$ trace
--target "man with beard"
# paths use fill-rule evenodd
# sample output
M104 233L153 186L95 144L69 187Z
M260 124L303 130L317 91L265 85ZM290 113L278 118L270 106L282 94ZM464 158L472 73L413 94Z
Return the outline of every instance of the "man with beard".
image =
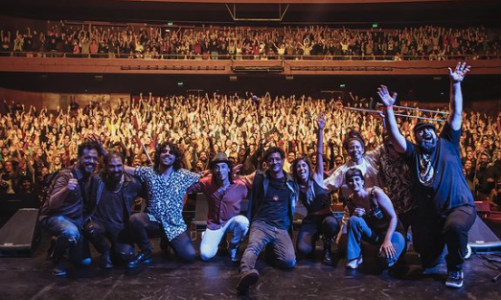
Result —
M283 164L285 157L284 151L277 147L271 147L265 152L263 157L268 166L266 172L258 171L251 175L242 177L248 188L252 188L249 201L248 218L251 222L249 242L241 260L240 271L240 279L237 286L238 293L246 293L249 287L257 282L260 276L255 267L258 256L267 245L271 243L276 258L275 262L278 267L286 269L294 268L296 261L294 247L291 239L292 227L292 220L298 199L298 189L295 185L292 177L283 170Z
M126 172L139 178L140 182L146 185L148 192L148 199L145 212L132 215L129 220L130 230L133 238L137 243L141 251L128 264L128 268L133 268L143 263L150 263L152 258L152 247L149 241L148 232L155 231L163 231L176 254L185 262L193 262L195 258L195 250L182 215L184 203L184 197L188 188L200 179L200 175L193 173L181 168L183 159L182 153L178 146L169 142L164 142L158 146L155 152L154 167L125 167Z
M142 190L142 187L138 180L129 174L124 173L124 157L121 152L113 151L105 157L105 167L102 173L93 175L91 179L90 204L92 208L91 213L86 222L83 229L84 233L101 255L100 264L102 268L109 269L113 267L111 256L111 248L113 248L114 258L127 262L131 260L134 254L134 248L126 231L127 224L130 217L133 203Z
M463 103L461 83L470 69L465 63L458 63L454 71L449 68L449 72L451 83L450 108L450 115L439 137L437 137L434 125L429 123L418 123L414 128L416 145L405 139L399 130L392 107L396 99L396 93L390 94L387 87L382 85L377 91L384 105L385 122L389 132L389 137L397 152L402 153L411 171L414 181L414 193L418 201L420 224L420 248L421 259L425 274L437 266L443 249L447 244L448 252L446 259L448 273L446 283L447 287L458 288L462 287L464 275L462 270L464 258L467 254L468 232L473 224L476 217L476 212L473 198L462 172L459 143L461 134Z
M41 208L39 219L43 228L56 238L52 254L53 262L53 268L52 273L57 276L61 276L66 274L66 269L63 260L64 255L67 250L71 248L73 257L79 264L90 264L90 257L77 252L81 249L82 241L80 232L84 219L84 210L89 198L88 192L89 188L90 178L94 171L101 153L99 144L93 141L86 141L78 146L78 160L72 167L61 170L54 178L49 191L48 198Z
M233 237L229 246L231 261L237 261L237 253L241 242L246 235L249 225L248 219L244 215L239 215L242 200L247 197L247 188L241 180L232 178L231 174L232 170L232 165L224 152L218 152L209 164L211 175L202 179L197 183L190 187L189 192L203 192L208 202L207 229L204 234L200 246L200 256L203 261L209 260L215 256L217 252L219 243L226 232L233 232Z

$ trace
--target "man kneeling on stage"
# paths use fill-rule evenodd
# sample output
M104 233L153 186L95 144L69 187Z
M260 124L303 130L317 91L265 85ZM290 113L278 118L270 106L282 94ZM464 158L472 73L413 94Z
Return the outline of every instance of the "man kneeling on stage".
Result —
M49 189L48 198L43 205L40 212L40 221L42 228L57 238L52 252L53 266L52 273L57 276L61 276L66 274L66 269L63 262L63 258L67 250L70 248L73 260L79 264L89 265L91 261L89 253L85 253L80 250L86 250L82 243L83 239L80 233L80 229L84 221L84 206L89 198L88 191L91 176L95 169L100 155L101 155L99 143L91 141L86 141L78 146L78 158L77 162L74 166L59 171L55 177Z
M91 207L91 212L84 226L83 230L85 235L94 246L101 254L100 264L102 268L109 269L113 267L111 256L111 248L113 248L113 256L123 262L127 262L131 260L134 254L134 247L132 243L131 236L126 228L131 212L134 201L140 194L142 190L142 186L138 180L124 171L124 156L119 152L111 151L105 159L105 167L102 173L93 175L91 179L90 203Z
M232 179L232 166L225 153L219 152L212 160L209 165L211 175L202 179L187 190L192 193L197 192L203 192L207 200L208 204L207 229L204 233L200 247L200 256L203 261L209 260L215 256L217 252L219 243L226 232L233 232L233 237L229 246L231 261L238 261L237 254L240 244L246 235L249 227L249 221L245 216L239 215L242 201L247 197L247 188L243 182L239 179Z
M265 153L263 158L269 168L265 172L259 171L246 177L242 177L247 186L252 188L250 197L248 215L251 223L249 242L241 260L240 271L240 279L237 286L238 293L245 293L251 285L255 284L259 278L259 273L255 268L256 262L259 255L268 244L272 244L277 267L288 269L295 268L296 258L293 244L291 238L293 217L298 198L298 191L291 176L282 169L285 156L284 151L277 147L271 147Z
M448 274L446 286L456 288L463 287L463 276L462 267L467 251L468 233L476 218L476 213L473 197L462 172L459 143L460 143L463 106L461 83L470 69L465 63L459 63L454 70L449 69L451 85L450 106L450 114L441 134L437 137L435 126L429 123L418 123L414 128L416 144L411 143L400 133L393 110L396 94L390 95L386 86L381 86L378 91L384 105L385 120L389 133L389 137L398 153L402 153L411 170L415 187L414 194L418 200L420 228L420 251L422 264L425 270L435 268L446 244L448 249L448 254L446 258Z

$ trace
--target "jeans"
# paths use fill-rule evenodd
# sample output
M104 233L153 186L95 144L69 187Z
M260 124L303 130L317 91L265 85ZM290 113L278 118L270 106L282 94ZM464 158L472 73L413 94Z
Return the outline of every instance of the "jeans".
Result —
M113 249L113 254L119 259L125 262L130 261L134 254L134 247L132 243L127 229L114 226L98 220L92 220L85 224L83 231L85 235L94 246L101 254L108 253Z
M241 215L237 215L230 219L224 226L220 228L215 230L207 229L204 234L200 246L200 255L201 259L205 261L213 258L216 254L218 250L218 246L224 234L228 231L233 232L233 237L230 243L230 250L237 248L246 235L249 227L249 222L246 217Z
M56 242L54 246L54 251L53 255L57 257L62 257L69 248L72 260L76 263L82 265L89 265L91 262L90 250L87 242L80 233L79 227L81 226L80 222L74 220L63 216L52 216L42 220L41 224L43 229L56 238Z
M313 216L308 216L303 220L299 234L298 233L297 246L298 252L303 255L307 255L313 252L315 248L315 238L319 233L323 234L325 239L331 240L337 235L340 229L340 225L336 218L330 214L328 215L319 216L311 215Z
M277 266L281 268L288 269L294 268L296 263L296 258L292 241L290 236L287 230L278 229L262 221L256 221L251 224L249 242L241 260L240 271L245 272L254 269L258 257L267 244L271 243L276 257Z
M373 244L380 245L384 240L384 235L379 235L369 227L365 220L361 217L355 216L351 216L348 222L347 252L347 261L355 259L361 256L361 244L363 240ZM396 253L394 258L386 258L387 265L393 265L398 259L404 250L405 244L405 239L402 234L398 232L394 232L391 238L391 241Z
M458 271L462 270L468 239L468 232L474 223L476 216L476 211L475 207L469 206L461 206L450 211L448 215L440 216L436 218L421 218L421 232L420 236L421 254L421 260L423 267L427 268L436 266L438 262L446 244L448 249L448 254L446 258L447 267L448 271Z
M129 220L129 226L132 237L142 251L146 253L151 253L152 247L149 241L148 232L155 232L162 231L163 235L163 229L160 223L156 222L150 220L147 214L143 213L132 214ZM185 231L169 242L176 253L184 262L193 262L196 256L196 252L192 241L188 233Z

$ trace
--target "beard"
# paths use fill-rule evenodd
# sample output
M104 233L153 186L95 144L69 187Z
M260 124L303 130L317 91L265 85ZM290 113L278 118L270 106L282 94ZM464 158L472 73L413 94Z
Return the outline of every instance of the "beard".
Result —
M422 139L419 145L420 148L423 153L428 154L432 154L434 151L437 145L437 139L433 137L425 139Z
M106 177L107 185L110 187L116 187L120 182L122 178L123 173L121 172L119 173L115 173L107 174Z

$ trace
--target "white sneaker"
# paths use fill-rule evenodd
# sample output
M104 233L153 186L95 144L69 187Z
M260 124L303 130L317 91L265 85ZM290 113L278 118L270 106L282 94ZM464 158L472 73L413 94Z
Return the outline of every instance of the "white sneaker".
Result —
M360 258L353 259L347 262L349 263L346 264L346 268L351 269L356 269L362 264L363 260L362 256L358 257Z

